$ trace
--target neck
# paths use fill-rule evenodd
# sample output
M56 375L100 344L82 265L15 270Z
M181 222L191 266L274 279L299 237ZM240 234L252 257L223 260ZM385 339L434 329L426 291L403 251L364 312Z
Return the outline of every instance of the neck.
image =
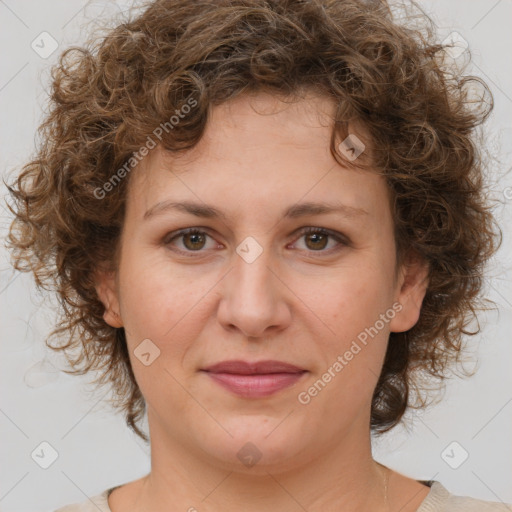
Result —
M142 480L135 510L182 510L192 512L232 512L242 510L249 512L261 512L271 510L294 512L302 509L311 512L339 509L348 512L364 510L385 511L387 507L387 470L372 459L369 428L365 436L366 442L361 440L362 432L359 427L352 428L343 439L316 456L300 460L296 459L283 463L263 466L259 464L243 470L206 457L166 436L157 423L150 421L152 452L151 458L152 466L151 472Z

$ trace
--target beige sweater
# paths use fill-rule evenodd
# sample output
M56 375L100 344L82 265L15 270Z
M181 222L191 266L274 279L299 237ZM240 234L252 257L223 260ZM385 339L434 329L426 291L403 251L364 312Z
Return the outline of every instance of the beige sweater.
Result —
M512 505L506 505L502 503L485 501L480 500L469 497L456 496L448 492L441 483L435 481L430 484L431 489L429 493L418 508L416 512L512 512ZM68 505L58 509L54 512L111 512L108 503L108 497L115 487L106 490L102 493L84 502L78 504Z

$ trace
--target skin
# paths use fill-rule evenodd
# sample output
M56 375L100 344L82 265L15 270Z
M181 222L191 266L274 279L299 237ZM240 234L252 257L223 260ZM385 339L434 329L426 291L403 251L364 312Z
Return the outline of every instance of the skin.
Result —
M389 333L408 330L417 322L426 288L427 267L411 255L397 272L393 224L386 181L375 173L349 169L337 163L329 152L331 100L310 93L295 103L282 103L277 97L261 93L241 96L212 109L205 135L198 145L178 157L156 148L131 172L118 268L114 273L98 272L96 289L105 307L104 319L112 326L125 328L134 374L147 403L152 459L151 474L116 489L108 498L112 512L144 510L255 511L396 510L415 511L430 490L424 485L378 464L372 459L369 428L371 399L383 363ZM200 369L228 358L255 361L270 359L291 363L308 371L297 384L264 398L242 398L221 387ZM324 374L360 334L399 301L403 309L305 406L296 398ZM359 215L332 213L283 219L286 207L305 202L338 202L367 212ZM167 200L206 203L225 212L225 218L201 218L186 212L167 209L145 219L143 214L158 203ZM160 355L147 367L133 353L143 339L149 339L160 349ZM249 264L235 250L248 235L258 241L263 253ZM255 444L262 457L253 467L246 467L236 456L247 441ZM298 232L308 225L340 233L345 243L330 237L319 239ZM190 235L172 238L179 229L198 227L208 236L193 239ZM351 130L367 145L362 158L371 156L371 148L362 128L354 125ZM389 480L385 503L385 479Z

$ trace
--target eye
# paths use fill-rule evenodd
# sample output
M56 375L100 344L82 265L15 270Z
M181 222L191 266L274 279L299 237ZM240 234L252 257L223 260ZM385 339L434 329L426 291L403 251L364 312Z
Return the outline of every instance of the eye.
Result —
M336 251L348 245L349 241L344 236L339 233L322 228L312 227L304 227L299 232L299 239L304 237L305 241L306 251L315 252L328 252ZM189 253L198 253L205 249L214 249L219 247L218 243L214 241L210 247L207 246L207 239L214 239L204 231L198 228L187 228L171 234L163 240L165 245L175 245L175 250L188 256L193 256ZM330 239L338 243L327 250L325 250L329 243ZM181 247L174 241L181 241Z
M205 232L197 228L188 228L177 232L164 240L165 245L170 245L177 239L181 239L182 243L182 248L178 248L178 252L186 253L187 252L199 252L204 249L208 238L212 238Z
M324 229L325 228L307 227L300 230L300 237L305 239L306 250L317 252L330 252L334 249L336 251L343 247L348 245L348 241L344 236L339 233ZM329 243L329 239L336 241L338 246L332 247L326 251L325 250Z

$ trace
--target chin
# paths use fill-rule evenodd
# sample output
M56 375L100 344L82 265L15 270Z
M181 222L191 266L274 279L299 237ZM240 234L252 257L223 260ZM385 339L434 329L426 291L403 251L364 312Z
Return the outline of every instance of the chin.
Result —
M299 430L291 429L291 425L280 424L274 417L271 422L268 418L264 417L257 421L248 421L246 417L243 422L223 423L228 431L232 433L234 437L230 437L227 433L220 438L216 435L214 439L207 435L201 439L202 450L210 455L217 465L221 466L225 470L254 475L266 475L273 472L283 472L293 468L298 462L298 458L304 458L304 446L310 443Z

